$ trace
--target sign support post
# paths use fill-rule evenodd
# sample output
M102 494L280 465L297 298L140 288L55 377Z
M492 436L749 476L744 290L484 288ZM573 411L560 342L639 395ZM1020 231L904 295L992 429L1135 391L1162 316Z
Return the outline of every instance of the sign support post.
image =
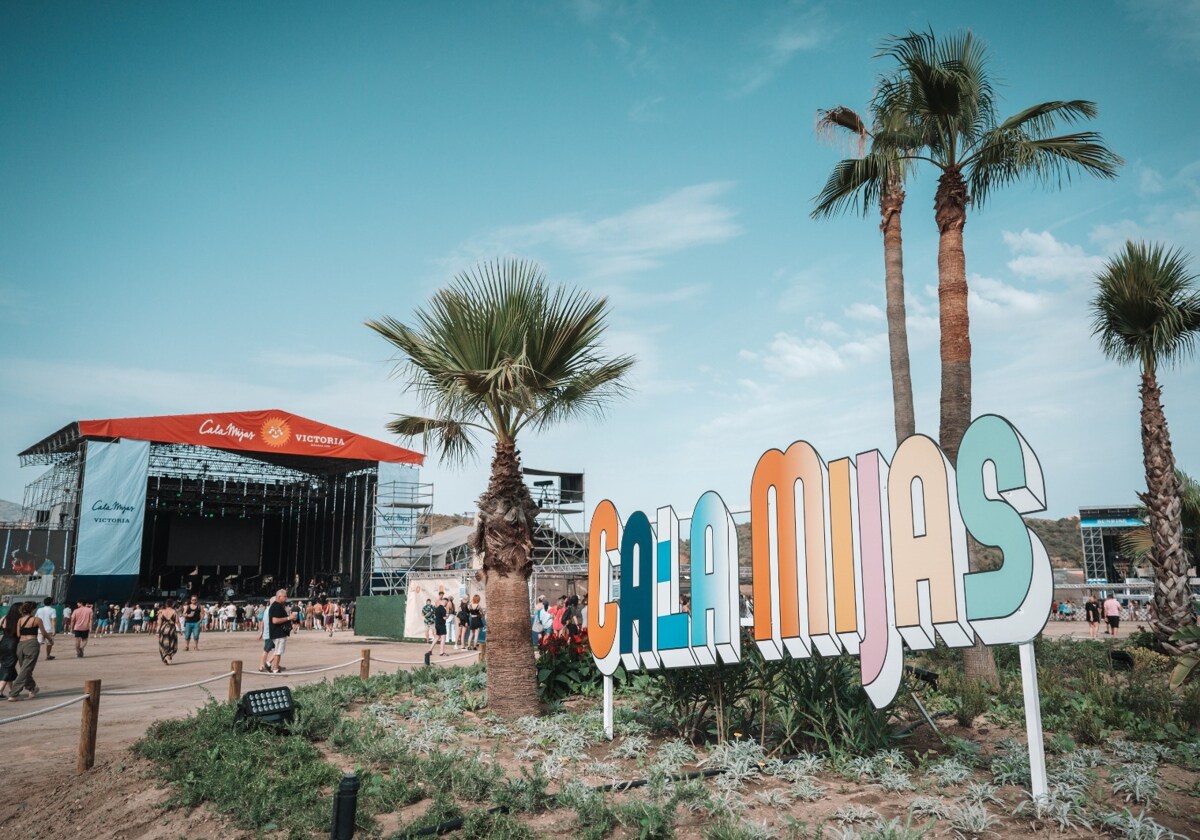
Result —
M614 711L613 706L614 698L613 694L614 688L613 676L607 675L603 677L603 722L605 734L608 740L613 740L614 736Z
M1040 800L1048 794L1048 784L1040 706L1039 689L1033 641L1018 644L1022 677L1031 781L1031 794L1035 800Z

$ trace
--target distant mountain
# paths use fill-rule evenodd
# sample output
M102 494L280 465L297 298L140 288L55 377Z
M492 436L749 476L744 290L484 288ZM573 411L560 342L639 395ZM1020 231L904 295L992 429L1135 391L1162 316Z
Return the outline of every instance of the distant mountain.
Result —
M0 500L0 522L7 521L15 521L20 519L23 509L21 504Z

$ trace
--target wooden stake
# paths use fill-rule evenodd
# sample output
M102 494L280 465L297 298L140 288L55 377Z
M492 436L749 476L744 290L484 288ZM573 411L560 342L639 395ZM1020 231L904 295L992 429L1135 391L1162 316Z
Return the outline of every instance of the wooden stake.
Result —
M239 660L233 660L230 667L232 672L230 676L228 692L228 700L235 703L240 701L241 695L241 688L243 668L243 663Z
M77 773L81 774L94 767L100 696L101 690L101 679L87 680L83 689L86 695L82 705L80 736L77 759Z
M364 681L368 680L370 676L370 649L365 648L361 650L360 674L360 678Z

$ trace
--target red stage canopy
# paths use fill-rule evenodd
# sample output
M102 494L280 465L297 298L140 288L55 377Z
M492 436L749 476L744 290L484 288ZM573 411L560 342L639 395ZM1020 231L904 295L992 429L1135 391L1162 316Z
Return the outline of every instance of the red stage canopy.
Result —
M123 438L161 443L191 444L233 451L247 451L395 463L422 464L425 456L416 452L279 410L126 418L102 420L83 420L78 422L79 436L86 438Z

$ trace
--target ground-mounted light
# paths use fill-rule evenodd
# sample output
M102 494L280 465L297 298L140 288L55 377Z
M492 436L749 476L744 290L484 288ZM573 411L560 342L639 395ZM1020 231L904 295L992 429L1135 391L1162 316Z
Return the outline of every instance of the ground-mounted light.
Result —
M295 708L289 686L280 686L246 692L241 698L235 716L235 723L244 719L251 719L266 723L277 724L292 722Z

